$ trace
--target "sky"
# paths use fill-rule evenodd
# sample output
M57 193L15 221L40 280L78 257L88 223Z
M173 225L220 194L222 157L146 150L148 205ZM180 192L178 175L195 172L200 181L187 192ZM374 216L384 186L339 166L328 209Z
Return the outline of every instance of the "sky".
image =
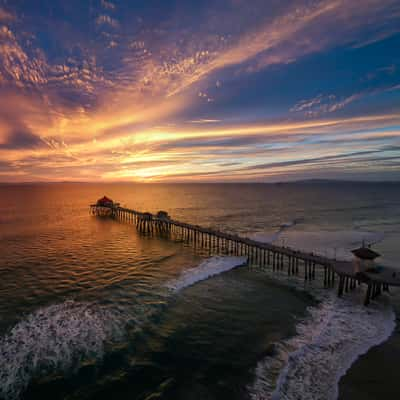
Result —
M202 0L68 0L0 0L0 182L61 181L195 182L268 182L309 179L400 180L400 2L396 0Z

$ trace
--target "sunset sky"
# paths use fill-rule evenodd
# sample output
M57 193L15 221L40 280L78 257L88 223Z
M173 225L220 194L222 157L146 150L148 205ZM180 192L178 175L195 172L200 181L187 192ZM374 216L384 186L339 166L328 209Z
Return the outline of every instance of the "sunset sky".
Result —
M53 181L137 181L141 182L232 181L279 181L314 178L378 180L400 180L400 0L329 0L325 1L227 0L212 1L128 0L0 0L0 182Z

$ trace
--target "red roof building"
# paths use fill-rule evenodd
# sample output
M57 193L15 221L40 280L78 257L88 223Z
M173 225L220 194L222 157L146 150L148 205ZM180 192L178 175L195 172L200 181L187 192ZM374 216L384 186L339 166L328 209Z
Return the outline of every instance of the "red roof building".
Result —
M113 200L105 196L102 197L104 198L102 198L97 201L97 205L100 206L112 206L114 204Z

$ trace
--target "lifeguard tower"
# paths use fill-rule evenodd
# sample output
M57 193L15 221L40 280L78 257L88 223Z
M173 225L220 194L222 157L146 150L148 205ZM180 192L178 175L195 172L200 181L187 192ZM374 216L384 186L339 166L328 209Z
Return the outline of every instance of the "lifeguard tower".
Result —
M365 246L365 243L363 242L361 247L356 249L352 250L354 257L354 272L357 273L370 271L376 268L375 259L380 256L380 254L371 249L370 246Z

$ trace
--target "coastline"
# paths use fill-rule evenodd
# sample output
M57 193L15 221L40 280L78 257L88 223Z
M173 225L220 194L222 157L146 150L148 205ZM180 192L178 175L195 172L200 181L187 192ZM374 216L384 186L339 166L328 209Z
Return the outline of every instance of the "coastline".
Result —
M389 295L390 299L386 299L382 304L379 300L375 305L371 304L372 307L376 306L381 307L384 303L392 308L393 312L393 320L394 324L392 332L385 338L382 336L383 341L373 343L374 339L373 334L370 338L370 348L359 349L359 354L354 356L353 361L347 360L347 367L344 365L343 373L337 377L336 385L336 393L331 397L341 400L367 400L400 398L400 389L398 379L398 360L400 360L400 295L395 288ZM284 370L280 377L282 382L278 382L273 398L279 396L280 385L285 385L285 374ZM291 239L296 238L298 232L284 231L286 239ZM308 288L308 292L317 300L323 301L312 288ZM299 350L289 356L294 357L298 358ZM371 308L365 309L369 315ZM352 352L351 346L347 351ZM383 234L382 236L379 241L383 241ZM287 396L286 388L284 388L285 394ZM354 298L355 301L358 302L358 298ZM354 334L357 330L353 330L353 336ZM354 234L361 234L355 231ZM371 233L376 235L376 231ZM363 336L362 331L359 336ZM322 344L318 342L318 347ZM351 337L347 338L352 341ZM279 233L283 233L282 229ZM343 254L347 253L343 250ZM288 365L284 368L288 369ZM328 396L325 398L332 398Z
M361 356L354 362L346 373L341 379L339 383L339 400L363 400L392 399L399 398L400 394L398 363L400 359L400 304L397 302L393 305L396 313L396 326L390 337L383 343L379 345L371 347L367 353Z
M337 294L313 287L301 288L294 281L286 283L288 287L305 291L316 303L308 308L309 316L296 325L297 334L286 340L275 344L276 351L259 362L256 369L256 379L249 388L251 399L295 399L300 388L306 398L318 398L324 393L324 399L364 399L363 393L358 386L357 378L351 375L362 359L374 349L384 347L400 331L397 324L398 316L391 301L375 302L368 308L359 302L360 290L343 298L337 298ZM385 365L385 359L376 362L367 359L365 368L373 375L375 365ZM269 371L278 369L280 370L277 381L272 382ZM395 387L396 378L387 377L388 387ZM400 356L400 337L393 343ZM349 379L345 389L342 383L345 379ZM396 367L395 360L393 360L393 371ZM380 383L375 386L378 391ZM382 398L378 396L370 399ZM362 370L359 375L363 376Z

